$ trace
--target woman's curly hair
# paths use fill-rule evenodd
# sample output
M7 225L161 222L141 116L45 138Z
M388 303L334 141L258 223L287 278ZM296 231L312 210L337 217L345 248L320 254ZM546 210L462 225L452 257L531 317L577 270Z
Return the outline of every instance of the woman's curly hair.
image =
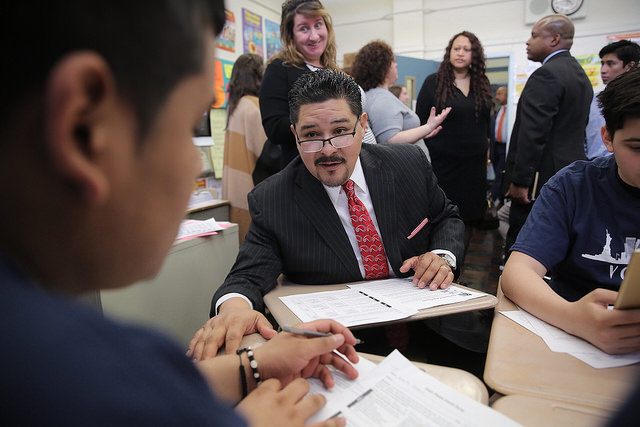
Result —
M439 110L445 107L445 103L448 98L457 96L453 67L450 61L450 55L453 43L457 37L463 36L469 39L472 47L472 60L469 68L470 82L470 87L474 94L475 98L475 115L477 120L480 110L486 105L491 103L492 95L488 78L486 76L486 67L483 47L478 39L473 33L466 31L462 31L451 38L445 51L444 57L437 72L436 106Z
M379 86L384 82L391 66L395 59L392 48L386 43L380 40L375 40L362 47L358 52L356 56L352 67L351 74L359 85L366 91Z

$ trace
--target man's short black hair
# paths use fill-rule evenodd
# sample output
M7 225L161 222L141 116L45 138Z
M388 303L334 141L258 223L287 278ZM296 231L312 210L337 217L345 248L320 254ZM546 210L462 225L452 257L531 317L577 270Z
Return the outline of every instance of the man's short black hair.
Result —
M358 117L362 114L362 105L360 88L353 78L341 71L328 69L322 69L317 71L307 73L299 77L294 84L289 92L290 121L294 126L297 123L301 106L314 103L319 103L334 99L344 99L347 103L352 113Z
M610 82L602 92L598 96L598 102L605 120L607 130L612 138L616 130L621 129L624 125L625 118L634 117L640 117L640 66L636 65L627 72L620 75Z
M640 61L640 47L637 43L627 40L621 40L607 45L602 48L599 53L600 58L608 54L615 54L617 58L623 62L623 66L627 66L632 61L638 64Z
M49 0L45 1L23 0L3 2L0 18L0 63L2 76L0 92L0 128L4 128L10 112L29 95L38 97L44 87L48 75L58 61L71 52L83 50L96 52L106 60L114 76L118 91L132 106L138 119L140 135L144 135L153 118L174 86L186 76L199 72L203 65L204 52L203 37L205 31L211 28L218 34L224 25L224 0Z

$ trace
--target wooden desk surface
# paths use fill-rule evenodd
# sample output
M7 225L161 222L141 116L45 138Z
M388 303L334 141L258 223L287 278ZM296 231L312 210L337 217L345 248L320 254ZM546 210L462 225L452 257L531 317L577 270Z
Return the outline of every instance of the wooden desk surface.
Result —
M488 402L488 392L484 384L475 375L460 369L428 364L420 362L411 362L415 365L430 375L452 388L481 403L486 405ZM244 337L241 343L241 347L251 346L256 347L267 341L259 334L255 333ZM375 363L379 363L385 358L382 356L364 353L358 353L360 357L363 357Z
M507 395L494 402L492 408L525 426L537 427L541 426L554 427L578 426L583 427L593 427L602 426L610 416L610 412L603 409L579 405L536 397L519 395Z
M536 397L609 410L613 410L622 403L640 373L639 364L624 367L596 369L566 353L552 352L540 337L499 313L518 308L498 290L499 301L495 311L484 374L484 379L488 386L505 395L515 394Z
M347 289L347 284L325 285L301 285L286 283L281 283L264 297L264 302L279 325L292 325L302 321L278 298L282 296L325 291L331 291ZM466 301L419 310L417 314L406 318L392 321L375 323L351 327L351 329L356 329L365 328L387 324L399 323L469 311L487 309L496 306L498 301L495 296L488 294L481 297ZM464 289L468 289L477 292L477 290L455 284L454 286ZM364 281L354 283L365 283Z

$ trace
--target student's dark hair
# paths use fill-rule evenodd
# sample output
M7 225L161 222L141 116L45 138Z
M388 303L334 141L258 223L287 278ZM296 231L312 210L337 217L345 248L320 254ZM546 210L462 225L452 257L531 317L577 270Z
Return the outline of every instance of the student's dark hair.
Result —
M380 40L376 40L367 44L360 49L356 55L351 70L351 74L359 85L366 91L379 86L384 83L389 70L395 58L392 48L386 43Z
M624 127L624 121L630 117L640 117L640 66L636 65L627 72L623 73L611 81L606 87L598 96L598 103L605 121L607 130L613 139L614 132Z
M446 107L446 100L460 95L456 89L453 68L450 62L451 50L454 42L459 36L463 36L469 39L472 49L472 60L469 68L470 80L470 86L474 93L475 103L475 116L477 120L484 105L490 105L492 97L489 81L486 75L486 67L484 51L482 45L477 37L473 33L466 31L462 31L451 38L445 50L443 61L441 62L437 72L436 105L438 109L442 109Z
M299 77L294 84L288 94L291 123L295 125L297 123L301 106L315 103L319 103L334 99L344 99L349 106L351 112L358 117L362 114L361 92L360 88L353 78L341 71L328 69L322 69L317 71L305 74Z
M640 61L640 45L634 42L627 40L619 40L619 41L606 45L600 50L599 55L600 58L608 54L615 54L617 58L623 62L623 66L627 66L632 61L638 64Z
M264 62L262 56L250 53L245 53L237 58L234 64L231 76L229 81L227 90L228 94L227 115L227 126L229 117L233 114L240 100L244 96L249 95L258 96L259 91L264 70Z
M0 14L0 35L2 79L0 85L0 128L5 128L10 112L28 97L40 100L49 74L62 57L76 51L93 51L100 55L108 64L113 75L118 92L132 107L138 120L138 134L143 136L168 95L178 82L187 76L197 73L202 69L204 56L212 52L204 52L203 33L212 27L216 34L222 30L225 19L224 0L92 0L54 0L42 1L24 0L4 2Z

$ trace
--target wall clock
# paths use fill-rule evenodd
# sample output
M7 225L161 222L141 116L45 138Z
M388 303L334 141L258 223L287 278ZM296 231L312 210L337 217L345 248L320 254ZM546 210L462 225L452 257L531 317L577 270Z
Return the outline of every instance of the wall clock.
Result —
M552 10L556 13L565 15L569 16L575 13L583 6L584 0L551 0L551 6Z

